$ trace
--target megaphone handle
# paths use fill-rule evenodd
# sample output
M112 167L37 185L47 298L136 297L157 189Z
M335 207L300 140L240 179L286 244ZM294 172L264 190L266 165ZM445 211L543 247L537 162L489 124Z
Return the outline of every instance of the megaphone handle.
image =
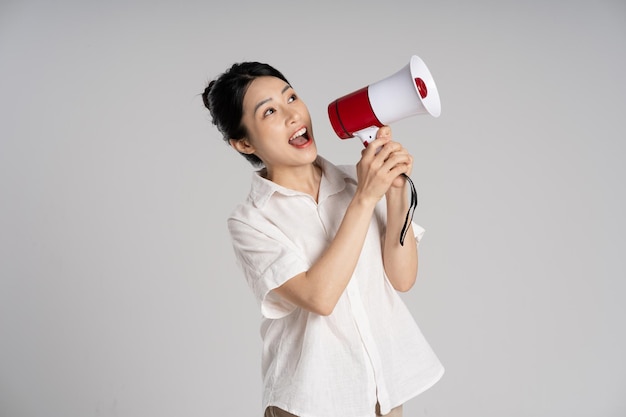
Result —
M373 126L371 127L366 128L354 133L354 136L357 136L362 142L365 147L367 147L369 143L370 142L376 139L376 135L379 129L378 127Z
M400 243L403 247L408 228L412 221L414 212L418 202L417 192L414 184L408 175L402 174L411 187L411 199L408 211L407 212L402 230L400 236ZM354 135L360 139L366 148L371 140L372 141L376 138L376 134L379 129L378 127L369 127L356 132Z

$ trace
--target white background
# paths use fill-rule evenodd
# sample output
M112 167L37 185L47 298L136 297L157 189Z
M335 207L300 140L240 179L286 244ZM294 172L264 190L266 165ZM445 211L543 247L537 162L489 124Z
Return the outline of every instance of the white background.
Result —
M241 2L20 1L2 0L0 7L0 411L2 417L261 416L259 309L234 261L224 218L246 194L252 169L244 159L224 145L199 97L207 82L238 60L268 61L284 73L310 108L320 153L336 163L356 163L361 147L357 140L339 141L327 121L326 106L334 99L399 71L415 53L427 63L439 88L443 115L408 118L393 125L394 136L415 155L414 179L421 199L414 219L428 230L421 245L420 279L412 291L403 296L447 370L441 382L405 406L406 417L626 416L625 234L626 4L622 0L570 1L289 1Z

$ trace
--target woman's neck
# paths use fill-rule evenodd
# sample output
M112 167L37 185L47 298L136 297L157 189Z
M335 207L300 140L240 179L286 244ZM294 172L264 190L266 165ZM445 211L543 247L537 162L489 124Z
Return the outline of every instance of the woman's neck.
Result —
M310 195L316 201L318 200L319 190L322 173L321 167L315 162L310 164L296 168L292 167L284 169L265 170L264 177L284 187Z

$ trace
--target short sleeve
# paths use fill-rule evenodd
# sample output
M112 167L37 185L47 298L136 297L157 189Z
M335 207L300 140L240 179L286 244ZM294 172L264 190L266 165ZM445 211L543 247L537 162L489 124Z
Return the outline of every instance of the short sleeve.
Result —
M262 314L265 318L276 319L284 317L291 313L297 306L275 294L272 290L279 287L291 278L308 270L309 266L304 259L277 228L267 222L263 223L263 229L253 227L239 220L229 219L228 226L237 262L243 272L249 286L260 305Z
M424 228L412 221L413 222L411 222L414 235L415 238L418 245L423 237L425 230Z

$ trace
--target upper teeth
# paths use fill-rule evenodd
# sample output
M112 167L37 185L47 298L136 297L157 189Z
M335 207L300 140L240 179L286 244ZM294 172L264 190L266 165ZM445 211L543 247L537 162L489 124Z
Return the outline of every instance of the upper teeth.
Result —
M306 128L303 127L294 134L294 135L289 139L292 140L305 134L306 132Z

